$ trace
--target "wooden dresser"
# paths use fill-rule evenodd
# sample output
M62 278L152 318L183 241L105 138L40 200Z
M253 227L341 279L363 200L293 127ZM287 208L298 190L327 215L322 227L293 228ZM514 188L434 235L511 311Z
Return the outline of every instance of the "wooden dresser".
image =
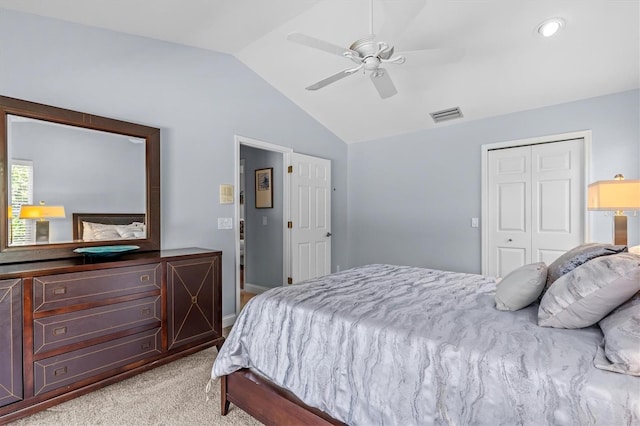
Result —
M129 254L110 261L78 258L6 265L0 266L0 424L16 419L214 345L220 348L223 342L221 304L221 252L194 248Z

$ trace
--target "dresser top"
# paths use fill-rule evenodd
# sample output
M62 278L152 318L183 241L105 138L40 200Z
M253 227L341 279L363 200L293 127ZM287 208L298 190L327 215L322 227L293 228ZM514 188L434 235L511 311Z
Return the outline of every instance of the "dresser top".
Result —
M157 262L179 258L199 257L209 255L214 255L221 254L221 251L201 248L183 248L177 249L143 252L124 253L116 257L106 257L106 258L83 256L78 256L70 258L45 261L28 262L0 265L0 279L56 273L73 272L109 268L129 266L133 265Z

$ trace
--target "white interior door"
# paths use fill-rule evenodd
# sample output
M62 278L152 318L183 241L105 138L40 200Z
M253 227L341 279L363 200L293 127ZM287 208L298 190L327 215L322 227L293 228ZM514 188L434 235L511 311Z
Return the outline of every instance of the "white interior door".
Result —
M583 241L584 229L584 184L585 180L582 162L584 148L582 138L564 141L488 151L488 251L488 275L502 277L518 267L528 263L542 261L549 264L567 250L578 245Z
M529 146L514 148L489 151L488 161L489 205L489 275L496 276L503 276L510 271L520 266L531 262L531 174L530 170L531 156L531 150Z
M554 143L535 145L531 147L532 168L532 181L535 185L532 189L532 233L531 238L532 262L544 262L548 265L565 252L583 242L583 224L585 219L584 196L585 177L581 165L581 159L583 155L583 141L579 139Z
M307 279L329 274L331 273L331 161L302 154L292 153L291 158L292 170L289 174L290 178L290 209L291 227L290 231L291 247L291 277L290 283L298 283Z

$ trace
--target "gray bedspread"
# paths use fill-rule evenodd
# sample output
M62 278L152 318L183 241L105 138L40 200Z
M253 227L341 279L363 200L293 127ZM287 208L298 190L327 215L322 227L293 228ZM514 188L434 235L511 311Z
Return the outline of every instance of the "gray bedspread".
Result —
M350 425L422 425L439 424L462 425L640 425L640 378L600 370L594 367L593 360L603 336L598 327L569 330L537 327L537 304L516 312L497 311L494 306L495 283L493 279L477 275L390 265L367 265L288 287L274 289L253 298L241 313L213 365L212 377L216 378L242 368L249 368L292 392L305 402Z

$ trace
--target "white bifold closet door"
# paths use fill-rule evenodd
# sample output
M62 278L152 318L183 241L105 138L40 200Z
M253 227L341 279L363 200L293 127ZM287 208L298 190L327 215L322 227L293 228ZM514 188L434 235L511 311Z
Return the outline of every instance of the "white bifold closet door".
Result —
M575 139L564 141L493 150L488 152L488 210L489 264L488 275L503 277L511 271L525 264L542 261L549 264L566 251L582 243L584 232L584 204L583 139Z

